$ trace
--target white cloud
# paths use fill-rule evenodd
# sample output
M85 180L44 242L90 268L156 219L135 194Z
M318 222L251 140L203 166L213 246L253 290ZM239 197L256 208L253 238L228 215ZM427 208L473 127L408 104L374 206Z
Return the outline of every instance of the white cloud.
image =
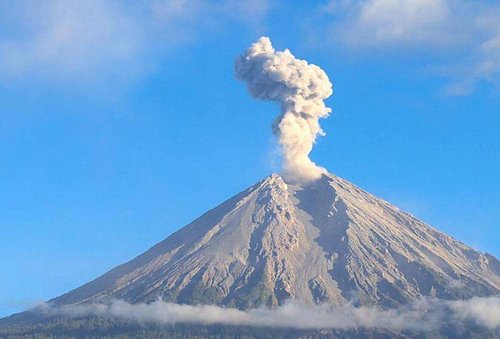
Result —
M225 21L233 19L244 25L258 25L267 12L267 1L260 2L248 0L237 2L233 0L218 1L160 0L132 2L123 2L99 0L79 1L73 0L19 1L15 2L0 0L0 74L3 79L21 79L33 76L73 82L80 81L86 83L105 78L113 78L114 81L146 72L157 57L177 46L192 40Z
M61 1L33 2L29 1L14 4L10 10L13 17L11 25L12 34L3 36L0 42L0 68L4 76L23 77L32 73L36 73L55 78L63 77L76 78L84 78L93 77L100 72L105 71L116 72L118 68L136 61L143 47L143 41L142 32L134 18L128 15L124 9L112 2L96 1ZM2 7L8 7L4 1Z
M487 77L491 75L500 71L500 34L491 39L486 41L479 46L478 50L479 56L481 61L476 65L475 69L475 73L479 76L483 76Z
M346 44L356 48L373 48L404 44L408 45L431 44L439 45L455 39L456 37L449 34L449 30L453 29L453 24L450 20L452 16L451 9L445 0L373 0L365 1L351 2L352 7L348 8L350 12L344 22L336 28L341 32L341 37Z
M437 299L422 299L408 305L395 309L384 310L375 306L354 307L351 303L340 306L321 305L317 306L303 306L291 303L273 309L261 308L246 310L219 307L214 305L200 305L196 306L167 303L160 301L148 304L130 304L120 300L116 300L108 304L73 305L58 307L44 304L31 311L55 315L61 314L76 317L92 314L96 315L137 321L143 323L153 323L162 325L180 323L217 324L255 326L299 328L304 329L324 328L349 329L362 327L369 328L388 328L398 330L433 331L450 326L454 328L461 328L467 322L472 322L476 325L492 330L500 329L500 298L494 297L481 298L477 297L468 300L454 301L449 301Z
M340 16L339 20L333 25L333 32L338 34L338 39L350 47L362 49L385 48L392 46L402 46L418 48L423 46L438 49L462 46L475 40L484 38L494 27L484 27L484 18L487 14L489 9L482 1L472 4L462 0L364 0L334 1L324 8L324 12Z
M327 29L332 42L359 53L371 54L374 50L384 54L394 53L400 56L411 56L415 54L439 56L440 63L446 59L444 69L455 69L459 71L450 75L453 82L448 89L449 94L468 94L482 81L497 82L500 74L499 60L500 50L500 4L485 0L474 1L454 0L332 0L321 11L333 20Z
M469 300L449 302L449 306L455 316L459 321L470 320L474 320L480 325L490 329L496 329L500 327L500 298L474 298Z
M463 60L455 66L455 70L450 73L453 82L445 88L447 94L459 96L467 95L473 92L480 82L487 82L497 84L500 82L500 34L483 42L479 46L475 47L470 58Z

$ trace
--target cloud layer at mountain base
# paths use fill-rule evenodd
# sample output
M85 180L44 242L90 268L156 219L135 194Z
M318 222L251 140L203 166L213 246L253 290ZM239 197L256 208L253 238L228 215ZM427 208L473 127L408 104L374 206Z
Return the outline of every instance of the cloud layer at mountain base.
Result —
M135 321L146 324L169 325L179 323L201 324L208 325L215 324L249 326L285 328L312 329L325 328L346 330L357 328L384 328L396 330L431 331L447 327L460 328L468 324L498 331L500 327L500 297L476 297L466 300L447 301L433 298L426 298L396 309L384 309L374 306L357 307L350 303L342 306L321 305L315 306L307 306L291 303L272 309L261 308L242 310L211 305L184 305L159 301L148 304L143 303L131 304L117 299L107 304L70 305L57 307L46 303L34 308L32 312L41 312L47 315L62 315L76 317L91 315Z

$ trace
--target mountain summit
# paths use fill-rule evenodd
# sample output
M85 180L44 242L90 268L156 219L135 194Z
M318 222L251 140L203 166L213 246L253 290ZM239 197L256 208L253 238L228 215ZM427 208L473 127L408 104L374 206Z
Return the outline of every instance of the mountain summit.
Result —
M278 174L273 174L211 210L131 261L115 268L97 279L51 301L55 305L101 302L116 298L133 303L161 300L189 304L215 304L241 308L279 305L290 299L305 304L331 303L340 304L350 301L363 305L376 304L385 307L396 307L423 296L431 296L446 299L459 299L497 294L500 290L500 262L493 256L481 253L438 231L392 205L360 189L349 182L331 174L327 174L308 184L287 184Z

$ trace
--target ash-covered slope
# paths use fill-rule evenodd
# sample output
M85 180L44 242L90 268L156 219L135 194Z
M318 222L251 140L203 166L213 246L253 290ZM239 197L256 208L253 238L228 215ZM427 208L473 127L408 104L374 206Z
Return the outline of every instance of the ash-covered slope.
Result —
M195 304L210 303L245 308L261 305L275 305L291 299L306 303L327 303L338 304L354 300L362 304L376 304L388 307L396 306L422 296L456 299L497 294L500 290L500 263L494 256L482 254L427 225L392 205L365 192L348 182L333 175L325 175L320 179L307 185L287 185L279 175L273 174L210 211L133 260L114 269L99 278L51 301L57 305L91 302L101 302L113 297L132 302L146 302L158 300Z

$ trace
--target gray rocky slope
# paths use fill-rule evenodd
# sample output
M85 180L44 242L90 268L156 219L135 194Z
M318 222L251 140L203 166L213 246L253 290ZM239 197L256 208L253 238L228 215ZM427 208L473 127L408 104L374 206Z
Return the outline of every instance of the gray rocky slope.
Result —
M494 256L480 253L458 241L434 229L407 213L340 178L329 174L310 184L300 185L286 184L279 175L273 174L203 215L138 257L110 271L97 279L51 301L58 305L92 302L104 302L112 297L132 302L151 302L159 299L180 303L210 303L242 308L280 304L290 299L309 304L326 302L336 304L352 301L361 304L376 304L386 307L395 307L422 296L456 299L497 294L500 290L500 263Z

